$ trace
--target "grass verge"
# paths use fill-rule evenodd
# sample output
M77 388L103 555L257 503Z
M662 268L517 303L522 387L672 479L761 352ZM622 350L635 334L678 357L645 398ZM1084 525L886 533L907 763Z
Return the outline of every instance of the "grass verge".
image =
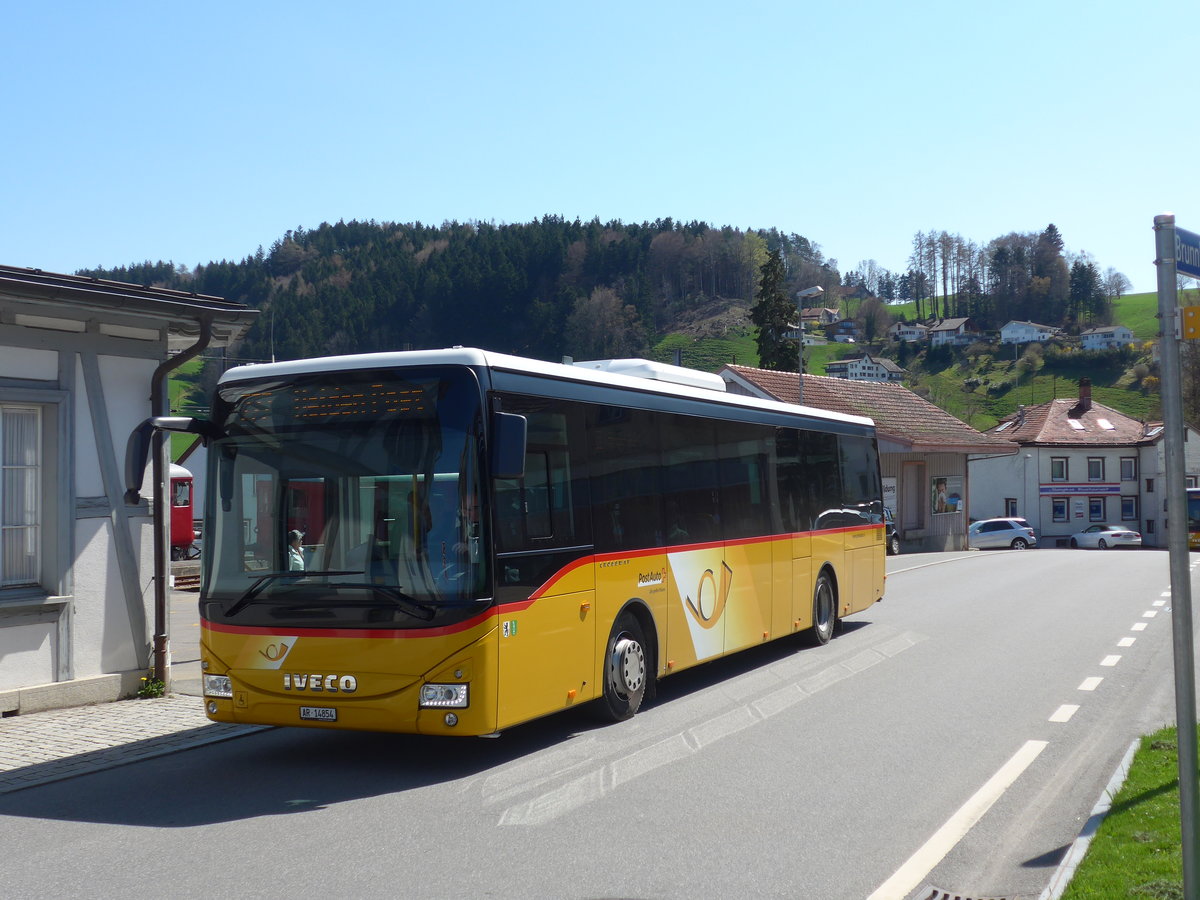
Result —
M1098 898L1131 898L1135 900L1183 900L1183 886L1176 728L1169 727L1142 738L1124 783L1112 800L1112 806L1096 833L1083 860L1063 895L1064 900L1094 900Z

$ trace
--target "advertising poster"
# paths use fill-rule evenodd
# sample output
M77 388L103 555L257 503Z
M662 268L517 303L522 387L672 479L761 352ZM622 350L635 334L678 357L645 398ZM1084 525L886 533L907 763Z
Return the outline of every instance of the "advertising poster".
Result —
M963 476L934 476L931 480L931 509L934 514L953 513L961 512L963 508Z

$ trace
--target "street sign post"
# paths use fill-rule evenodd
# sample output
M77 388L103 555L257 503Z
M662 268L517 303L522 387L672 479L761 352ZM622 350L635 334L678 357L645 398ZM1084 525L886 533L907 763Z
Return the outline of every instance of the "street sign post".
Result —
M1197 779L1198 751L1197 746L1195 664L1189 550L1183 413L1179 340L1174 325L1177 313L1177 270L1185 270L1178 263L1179 253L1191 254L1190 246L1196 249L1195 261L1200 264L1200 236L1176 228L1174 214L1155 216L1157 282L1160 325L1161 389L1165 430L1164 441L1168 520L1168 540L1171 598L1184 897L1200 897L1200 845L1197 833L1197 815L1200 808L1200 790Z

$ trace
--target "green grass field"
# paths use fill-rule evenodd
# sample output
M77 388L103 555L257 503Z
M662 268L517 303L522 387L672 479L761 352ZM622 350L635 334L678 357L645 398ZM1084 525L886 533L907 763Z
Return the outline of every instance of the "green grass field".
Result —
M1094 900L1100 898L1150 898L1154 900L1183 900L1181 839L1176 732L1174 728L1166 728L1142 739L1124 784L1112 799L1110 811L1100 826L1064 895L1062 900Z

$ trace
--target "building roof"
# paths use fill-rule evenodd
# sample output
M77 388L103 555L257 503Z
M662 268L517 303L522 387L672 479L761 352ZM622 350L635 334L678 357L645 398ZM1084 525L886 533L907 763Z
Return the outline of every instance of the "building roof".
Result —
M1120 325L1110 325L1108 326L1098 326L1081 331L1080 335L1097 334L1105 334L1114 333L1119 330L1130 331L1126 326Z
M1146 423L1086 398L1058 398L1036 406L1023 407L987 432L1024 446L1133 446L1154 442L1162 435L1161 423Z
M1017 452L1017 446L1009 441L981 433L898 383L858 381L805 374L803 378L804 405L837 412L869 417L874 419L879 436L914 451L1005 454ZM782 372L729 364L719 372L727 381L759 395L794 403L799 399L799 384L796 372Z
M247 305L208 295L81 276L46 272L41 269L0 266L0 300L16 314L32 316L52 327L53 319L73 320L83 313L100 321L102 331L106 322L113 328L150 322L164 331L171 349L180 349L193 345L200 333L200 322L206 318L212 326L211 346L223 346L243 336L259 312Z
M939 321L930 328L929 331L940 332L945 331L956 332L967 327L970 318L947 318Z

